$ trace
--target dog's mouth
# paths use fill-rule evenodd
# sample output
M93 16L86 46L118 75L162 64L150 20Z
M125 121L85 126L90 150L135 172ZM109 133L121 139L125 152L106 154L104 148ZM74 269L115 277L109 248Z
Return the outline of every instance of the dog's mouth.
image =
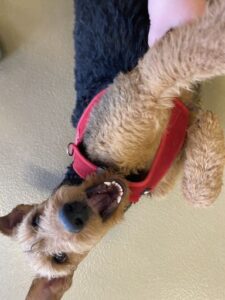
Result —
M103 220L104 220L108 219L119 206L121 202L126 195L126 186L121 181L117 180L113 180L111 181L105 181L102 183L90 188L86 191L88 205L97 213L100 215Z

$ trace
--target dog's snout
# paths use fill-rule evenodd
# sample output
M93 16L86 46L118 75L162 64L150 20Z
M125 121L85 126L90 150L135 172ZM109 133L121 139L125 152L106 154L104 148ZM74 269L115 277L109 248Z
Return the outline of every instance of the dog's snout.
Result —
M72 203L68 203L63 206L59 213L59 218L65 229L68 231L76 233L80 232L84 227L88 220L90 215L90 209L85 203L79 202L74 202Z

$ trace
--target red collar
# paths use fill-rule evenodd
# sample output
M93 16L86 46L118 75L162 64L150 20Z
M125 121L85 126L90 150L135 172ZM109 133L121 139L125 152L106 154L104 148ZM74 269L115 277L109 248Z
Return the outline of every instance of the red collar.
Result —
M189 111L185 105L178 99L174 99L174 107L172 110L169 122L165 132L161 140L160 145L150 169L145 179L139 182L135 182L127 181L131 192L130 198L130 202L134 203L138 201L141 195L145 193L151 192L165 175L179 153L184 143L189 122ZM78 147L82 142L90 114L94 106L98 104L98 103L107 90L103 90L95 96L88 106L79 120L76 131L76 136L74 144L70 144L69 152L72 153L74 159L73 164L73 168L78 175L83 179L92 173L97 172L99 168L87 159L80 151Z

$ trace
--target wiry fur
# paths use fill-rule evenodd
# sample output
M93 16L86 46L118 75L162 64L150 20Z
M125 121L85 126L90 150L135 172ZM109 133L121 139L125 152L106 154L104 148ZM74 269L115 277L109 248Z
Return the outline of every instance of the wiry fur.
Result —
M126 192L116 211L105 221L101 219L98 213L92 209L91 217L82 231L76 234L68 233L59 222L58 213L63 204L78 201L87 201L86 192L88 188L97 185L106 180L112 180L118 172L124 176L133 173L148 169L153 159L163 133L166 127L173 103L173 98L178 95L192 111L192 120L184 153L180 155L154 192L159 195L165 194L172 186L176 177L178 167L184 161L184 172L183 187L185 197L191 202L197 205L207 205L214 201L220 191L222 174L225 161L225 149L223 133L216 117L212 113L197 111L191 96L186 96L185 90L192 90L192 84L225 73L225 0L213 0L208 8L206 16L193 24L184 26L170 33L151 50L144 57L135 69L128 74L120 74L109 88L100 105L96 107L91 115L84 141L87 153L92 160L100 161L109 166L114 172L89 177L85 182L78 186L64 186L58 189L50 198L39 205L29 206L19 206L8 215L0 218L0 229L3 233L14 236L20 243L23 249L27 253L29 261L39 275L50 278L64 276L65 282L40 279L34 282L27 299L34 299L32 295L38 296L41 288L41 299L59 299L71 283L71 275L79 263L110 228L122 219L124 211L128 204L129 192ZM55 264L51 257L58 252L65 252L68 256L68 262L59 265ZM32 225L33 218L38 211L41 216L40 227L35 229ZM50 288L55 283L60 290ZM120 178L126 186L126 181Z
M76 105L72 117L72 124L75 128L80 117L86 107L97 93L111 84L119 72L127 73L133 69L138 63L138 59L144 55L148 48L149 17L147 8L148 0L75 0L75 28L74 35L76 56L75 61L76 101ZM69 165L63 184L79 184L83 181L76 172Z
M88 104L96 94L113 82L114 79L120 71L126 73L131 70L137 65L138 59L144 55L148 48L147 38L149 27L149 17L147 7L147 0L75 0L75 30L74 34L76 59L75 60L75 74L77 97L77 102L73 113L72 120L73 125L75 128L82 113Z
M58 212L65 201L81 201L79 191L85 194L85 187L88 182L94 184L99 178L85 182L83 186L77 186L83 182L70 166L64 180L61 185L67 184L72 187L63 186L47 200L39 205L19 205L8 215L0 218L0 231L19 240L28 257L28 261L36 271L38 277L34 280L28 295L26 299L59 300L72 283L71 275L80 261L87 253L111 227L122 219L127 201L126 195L115 213L106 221L101 221L97 213L93 213L82 234L70 235L61 226L58 219ZM76 55L75 59L77 100L72 119L73 126L76 127L77 122L86 106L97 93L111 83L115 77L120 71L127 72L137 65L138 60L148 49L147 39L149 28L149 18L147 8L147 0L75 0L75 30L74 34ZM52 255L58 251L66 251L70 261L61 265L56 265L52 260ZM40 228L36 229L32 227L32 220L37 212L41 212L41 219ZM105 173L105 179L109 180L110 176Z
M192 107L191 99L186 100L183 96L183 90L191 90L193 83L203 81L219 75L225 74L225 2L221 0L216 0L209 5L205 16L192 24L186 25L170 33L146 54L140 61L137 67L128 74L120 74L108 89L100 104L95 107L91 115L84 140L85 147L91 160L102 162L126 175L148 169L154 157L164 131L167 125L173 102L174 97L180 96L187 106ZM194 126L195 130L190 131L188 137L188 147L185 168L185 183L184 194L188 200L199 205L209 205L218 195L222 185L222 172L225 161L225 148L223 132L220 128L216 116L208 115L207 119L203 113L196 120L195 111L192 115L192 123L198 122L198 126ZM180 160L177 160L168 173L163 179L156 190L157 194L164 194L174 180ZM202 182L200 191L196 187L193 191L188 188L195 186L200 172L205 174L203 178L211 178ZM197 137L198 140L190 145L191 141ZM206 136L204 127L207 127L208 132ZM191 161L198 160L195 166ZM207 169L205 165L212 165ZM190 171L192 176L188 175ZM201 148L198 143L202 144Z
M125 208L128 204L128 192L114 214L107 220L104 223L98 213L92 210L91 216L83 230L76 234L66 231L58 216L60 208L66 203L72 203L75 201L86 201L86 190L91 187L111 178L111 174L105 173L98 177L94 176L89 177L82 185L76 187L68 186L63 186L56 191L48 200L39 205L35 205L24 218L24 220L15 232L16 238L22 247L23 251L27 254L29 263L38 274L49 278L66 276L72 273L76 268L79 263L88 253L111 227L122 219ZM52 259L53 255L61 252L66 253L69 258L66 264L56 264ZM41 215L40 225L38 229L32 228L32 220L37 213ZM118 178L114 174L113 179Z
M223 136L223 131L216 116L210 112L201 112L197 117L194 123L188 131L188 139L185 151L186 158L184 164L184 169L183 184L182 184L184 196L188 201L196 206L205 206L215 201L219 194L221 189L225 157L225 148Z

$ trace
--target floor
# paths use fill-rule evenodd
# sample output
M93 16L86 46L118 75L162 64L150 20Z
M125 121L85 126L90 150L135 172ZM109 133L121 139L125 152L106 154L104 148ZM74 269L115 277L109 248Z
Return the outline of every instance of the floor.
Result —
M5 214L18 203L30 203L40 201L48 196L53 188L60 182L65 168L70 161L65 152L66 145L73 139L74 132L70 125L70 115L74 104L73 51L72 31L73 27L73 7L72 0L19 0L0 0L0 38L5 48L7 55L0 65L0 215ZM125 221L108 234L81 265L76 273L73 286L65 296L65 300L73 299L82 300L191 300L225 300L225 188L213 208L199 210L188 206L182 198L179 181L173 192L165 200L144 199L127 213ZM18 245L6 237L0 236L0 298L7 300L23 300L29 287L33 275L26 263ZM225 77L206 84L203 93L204 105L218 114L225 129Z

